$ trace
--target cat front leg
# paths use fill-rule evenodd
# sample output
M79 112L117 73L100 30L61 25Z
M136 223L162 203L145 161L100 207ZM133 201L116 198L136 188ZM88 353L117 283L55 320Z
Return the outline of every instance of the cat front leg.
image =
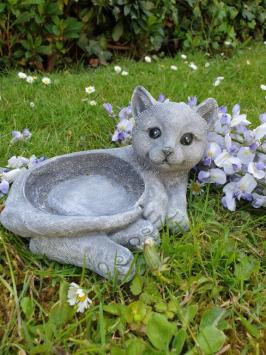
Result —
M30 249L34 254L43 255L51 259L64 264L69 264L87 268L108 279L112 278L115 274L120 279L125 279L130 280L134 275L135 270L134 266L132 253L125 247L114 242L106 234L91 234L79 237L57 237L53 238L41 237L32 238L30 241Z
M172 232L178 233L186 231L189 229L189 221L187 213L187 203L186 199L187 183L185 182L179 182L178 184L170 186L168 190L169 201L166 220L169 227Z
M164 222L166 217L169 200L166 190L164 186L157 178L153 176L149 176L146 180L148 182L146 186L146 190L143 201L141 205L143 208L143 218L148 220L152 223L155 228L160 228Z

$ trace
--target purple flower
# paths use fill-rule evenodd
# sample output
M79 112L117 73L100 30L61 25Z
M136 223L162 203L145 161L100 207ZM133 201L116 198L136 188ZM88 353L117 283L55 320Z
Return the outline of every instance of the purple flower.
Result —
M11 141L11 143L16 143L14 142L20 141L25 139L26 140L30 139L32 135L28 128L25 128L22 132L22 133L19 131L15 131L17 130L12 131L12 137L13 137Z
M113 108L111 104L109 103L104 103L103 105L104 109L108 112L109 116L114 117L115 117L113 110Z
M227 175L231 175L235 173L237 171L241 169L241 163L240 159L231 155L225 150L223 150L223 152L217 156L215 160L214 161L217 166L224 169L224 170Z
M221 106L218 108L218 112L221 113L226 114L227 112L227 107L225 106Z
M35 155L32 155L29 159L28 164L28 168L31 168L37 165L46 160L46 157L43 156L38 159Z
M192 108L196 107L197 103L197 98L196 96L192 96L190 97L189 95L187 103L190 107L191 108Z
M157 100L157 102L162 103L166 100L166 97L162 94L160 94Z
M225 194L225 195L222 199L222 203L224 207L230 209L228 210L234 211L236 207L235 199L237 198L238 200L243 199L250 201L252 200L252 196L251 195L253 191L256 187L257 183L253 176L247 173L238 181L231 182L224 186L223 190Z
M250 123L251 122L246 119L246 114L240 114L240 106L241 105L237 104L233 107L232 114L233 114L232 116L231 127L235 127L239 125L249 125Z
M4 195L8 194L9 189L9 185L8 181L4 180L0 183L0 193L4 194Z
M264 113L260 115L259 118L261 122L262 123L266 123L266 113Z
M229 125L231 121L231 120L230 116L226 114L222 114L220 120L221 124L224 125Z
M264 178L266 176L265 165L263 162L250 162L248 165L248 172L254 176L255 178L259 180Z
M12 138L11 142L14 143L18 141L23 139L23 134L19 131L14 130L13 132L12 130L12 134L11 132L13 138Z
M252 196L253 200L252 201L252 206L255 208L266 207L266 196L255 193L253 193Z
M255 156L255 154L251 151L249 147L241 147L237 155L238 159L244 164L248 164L254 160Z
M253 142L249 147L252 152L255 152L259 146L258 142Z
M255 129L254 129L253 133L254 131L255 138L256 140L260 140L264 138L265 136L266 138L266 123L264 123L262 124Z
M112 137L112 141L115 142L121 142L132 139L131 138L131 137L133 126L133 120L123 119L120 120L122 121L119 121L116 127L116 129L113 136Z
M226 182L226 176L223 170L216 168L211 168L213 169L209 169L209 171L200 171L198 175L198 180L203 183L212 183L224 185Z
M25 128L22 132L23 138L27 140L31 138L32 136L32 135L28 128Z
M132 117L132 110L130 105L127 107L125 107L120 110L119 115L120 120L128 119Z
M224 207L230 210L231 211L235 211L236 207L236 200L235 200L233 192L228 192L222 197L221 201Z
M240 111L240 105L239 104L235 104L233 107L232 112L234 116L239 115Z

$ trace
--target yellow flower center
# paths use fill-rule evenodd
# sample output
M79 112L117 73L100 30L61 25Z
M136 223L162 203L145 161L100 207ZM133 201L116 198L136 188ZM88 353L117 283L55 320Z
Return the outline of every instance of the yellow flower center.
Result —
M78 297L79 302L84 302L86 299L86 295L80 296L79 294Z
M196 193L199 193L201 191L201 187L198 183L194 182L191 184L191 190Z

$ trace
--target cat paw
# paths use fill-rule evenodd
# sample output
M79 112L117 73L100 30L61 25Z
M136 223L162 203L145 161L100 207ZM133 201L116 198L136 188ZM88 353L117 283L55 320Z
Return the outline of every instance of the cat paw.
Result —
M148 220L140 219L126 228L109 235L112 240L118 244L122 245L132 250L142 250L144 245L145 241L150 238L154 240L155 244L160 244L160 238L158 229L153 226Z
M99 260L94 266L94 271L100 275L108 279L111 279L116 276L119 280L130 281L133 277L135 273L134 258L131 252L127 249L121 246L117 246L114 254L111 249L105 259L106 260Z
M176 210L168 211L167 218L166 220L170 230L174 233L184 233L184 232L189 230L189 220L187 214L182 211L178 209L174 209Z
M159 202L155 200L148 203L144 206L143 217L151 222L156 228L160 228L164 222L165 221L166 213L166 204L161 201Z

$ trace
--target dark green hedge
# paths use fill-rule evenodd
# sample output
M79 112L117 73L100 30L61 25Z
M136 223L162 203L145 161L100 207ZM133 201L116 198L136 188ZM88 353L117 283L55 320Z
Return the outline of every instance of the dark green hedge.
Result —
M266 28L266 0L251 0L247 1L231 0L180 0L147 1L127 0L57 0L0 0L0 66L15 65L28 66L39 69L51 69L57 66L80 61L87 63L96 64L99 60L102 64L111 59L114 50L139 57L145 53L163 50L168 53L172 53L181 48L199 48L214 52L225 46L236 46L239 41L245 41L251 38L257 38L262 39Z

